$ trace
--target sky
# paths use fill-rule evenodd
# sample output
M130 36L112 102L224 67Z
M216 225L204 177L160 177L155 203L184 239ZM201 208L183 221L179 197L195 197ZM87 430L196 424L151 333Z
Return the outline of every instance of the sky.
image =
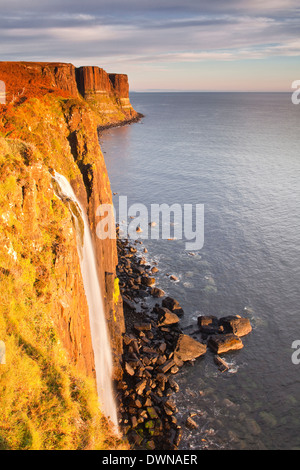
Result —
M173 90L178 91L290 91L292 82L300 79L300 0L74 0L0 0L0 37L1 51L0 60L55 61L72 63L76 66L93 65L104 68L108 73L128 73L131 91Z

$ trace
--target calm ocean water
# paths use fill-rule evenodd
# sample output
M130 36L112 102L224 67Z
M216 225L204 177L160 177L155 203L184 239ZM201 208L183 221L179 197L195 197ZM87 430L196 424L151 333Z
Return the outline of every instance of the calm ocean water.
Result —
M103 132L100 139L106 162L116 205L120 195L128 196L128 205L135 203L152 204L205 204L205 242L203 248L192 255L185 249L185 240L144 240L149 260L158 262L158 285L180 302L186 313L180 324L184 327L195 326L198 314L212 314L218 316L241 314L250 318L253 328L252 333L243 339L244 349L225 356L231 367L228 373L220 373L209 352L193 366L185 366L176 377L181 389L177 396L179 416L183 418L191 411L199 427L195 431L184 430L181 449L300 449L300 366L292 363L292 342L300 339L300 138L299 128L300 106L292 105L290 94L204 93L138 93L130 95L134 108L146 116L141 122ZM167 274L175 274L180 282L171 281Z

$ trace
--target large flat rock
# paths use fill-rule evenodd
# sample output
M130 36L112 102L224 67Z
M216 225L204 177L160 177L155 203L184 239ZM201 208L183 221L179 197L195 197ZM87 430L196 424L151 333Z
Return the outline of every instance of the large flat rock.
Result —
M225 353L229 351L238 350L243 348L243 344L240 338L237 336L233 334L229 333L230 334L226 334L214 335L209 338L208 343L209 348L213 350L216 354L221 354Z
M226 331L240 337L244 336L248 334L252 331L252 327L248 318L243 318L236 316L227 316L229 317L224 317L220 319L219 323L223 326Z
M183 334L179 336L177 344L174 353L174 357L175 361L181 361L185 362L186 361L193 360L205 354L207 350L207 346L204 344L197 341L191 337Z
M237 336L241 337L247 335L252 331L252 327L248 318L243 318L237 315L234 315L218 318L209 314L208 316L199 316L197 321L200 331L208 335L214 334L227 333L232 333Z
M168 309L163 307L162 307L158 309L159 317L158 322L158 326L167 326L176 324L180 321L179 317Z

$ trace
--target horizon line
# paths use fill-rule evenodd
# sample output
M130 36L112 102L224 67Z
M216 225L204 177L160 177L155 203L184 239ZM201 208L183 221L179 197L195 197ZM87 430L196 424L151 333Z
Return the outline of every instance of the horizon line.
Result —
M281 91L253 90L183 90L158 89L146 89L144 90L130 90L130 93L271 93L285 93L289 94L294 90L288 91Z

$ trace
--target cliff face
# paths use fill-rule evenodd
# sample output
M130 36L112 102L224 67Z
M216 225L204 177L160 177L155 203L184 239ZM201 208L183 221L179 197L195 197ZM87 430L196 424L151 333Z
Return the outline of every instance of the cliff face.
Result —
M131 120L139 115L133 108L130 103L129 96L129 87L127 75L121 74L109 74L100 67L91 66L87 66L76 68L73 64L57 63L5 62L0 62L0 78L6 85L6 97L7 103L21 103L30 98L44 96L49 93L59 96L69 98L73 97L78 98L82 96L96 112L99 120L99 125L108 125L124 121Z
M123 109L130 109L131 105L129 99L129 87L128 76L124 74L109 74L109 77L113 85L114 89L120 100Z
M69 178L75 192L88 214L98 262L99 278L104 298L108 322L112 339L115 363L115 377L119 377L121 372L118 362L122 346L121 334L124 327L121 300L116 305L114 291L116 272L117 256L115 240L98 240L95 229L98 222L96 212L99 204L112 204L112 196L104 159L98 142L97 127L99 123L105 124L107 117L103 122L94 108L92 109L80 97L77 86L78 72L72 64L26 63L0 63L0 77L7 85L8 100L12 101L2 113L3 132L37 146L47 163L51 161L54 169L65 167L64 172L73 172ZM116 95L107 73L97 67L82 67L79 72L84 87L79 89L85 96L89 96L90 91L97 93L101 90L105 97ZM63 328L63 337L71 356L74 360L79 353L75 349L84 342L80 339L80 328L67 334ZM59 323L70 327L78 320L69 321L66 308L58 308L57 318ZM114 121L119 111L119 106L110 101ZM78 312L78 318L86 318L86 308L82 307ZM92 371L90 358L88 360L88 370ZM78 260L76 258L74 270L78 269ZM66 284L74 282L68 277ZM80 288L77 296L81 298ZM59 100L60 94L65 99ZM21 88L22 94L17 93ZM31 214L34 216L34 207ZM24 112L29 113L25 117ZM69 338L73 335L73 341ZM124 113L120 118L124 118ZM40 100L36 101L37 96Z
M102 119L109 123L118 121L123 114L126 119L131 119L137 116L137 114L130 104L129 95L129 87L127 75L121 74L109 74L99 67L84 66L76 69L76 77L79 91L84 98L102 115Z
M103 296L113 353L115 380L121 377L122 335L124 331L123 307L116 276L117 252L115 240L99 240L96 235L96 226L99 220L95 212L101 203L112 204L112 196L104 159L98 141L97 127L138 115L131 109L127 112L121 102L127 92L121 80L112 81L106 73L98 68L90 67L77 70L70 64L34 63L0 63L0 79L6 83L7 105L0 106L0 205L1 209L0 228L0 274L1 280L0 337L7 345L7 369L0 368L0 390L6 415L10 411L28 432L28 424L24 418L41 400L41 392L48 404L50 380L45 371L49 366L55 377L60 376L72 383L76 382L76 395L67 387L71 401L80 394L83 386L77 376L94 378L94 360L90 333L88 309L81 275L76 242L76 236L70 212L55 194L51 173L53 168L69 180L77 196L88 214L98 265L98 274ZM4 403L8 388L4 380L14 381L18 378L26 397L27 389L31 399L24 397L22 411L15 410L15 405ZM34 388L26 374L22 362L26 359L40 379L36 394L29 392ZM45 441L50 437L42 415L37 414L29 426L45 426ZM106 101L106 113L99 112L101 99L95 103L95 96L102 94ZM17 438L7 433L8 448L18 447Z
M23 102L27 99L35 97L40 97L52 93L58 96L69 97L71 96L78 97L78 91L75 74L75 68L72 64L52 63L16 62L0 62L0 79L5 83L7 96L6 99L7 103L16 102Z
M95 124L90 113L82 113L82 109L72 105L65 114L68 130L68 139L73 157L80 171L80 176L71 180L73 188L80 201L86 209L88 216L98 264L98 276L104 300L107 321L110 333L114 364L114 379L119 379L122 373L119 361L122 354L122 334L125 330L123 314L122 300L119 294L116 279L116 266L118 262L116 244L116 240L112 239L100 240L96 234L96 227L100 219L96 214L98 207L102 204L112 204L112 195L109 180L103 155L99 146L97 132L95 132ZM82 187L82 181L86 187Z
M100 94L107 94L112 95L114 92L109 76L102 68L91 66L84 66L76 69L76 77L79 91L84 98L88 98L89 95Z

